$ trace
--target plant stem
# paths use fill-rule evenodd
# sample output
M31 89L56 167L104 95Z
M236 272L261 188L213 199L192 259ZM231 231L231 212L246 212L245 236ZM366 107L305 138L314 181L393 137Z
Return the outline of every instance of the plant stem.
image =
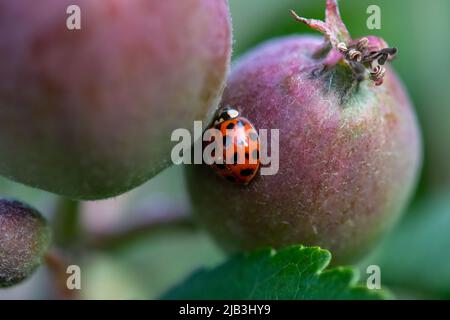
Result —
M56 204L55 209L53 225L54 237L54 244L61 248L70 248L77 247L81 244L79 242L81 238L81 224L79 210L79 202L66 198L61 197Z

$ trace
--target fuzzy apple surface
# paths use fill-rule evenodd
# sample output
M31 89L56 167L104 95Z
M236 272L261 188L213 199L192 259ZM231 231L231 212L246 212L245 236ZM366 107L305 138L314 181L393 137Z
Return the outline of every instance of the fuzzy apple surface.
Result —
M413 108L402 84L390 67L384 69L383 77L371 74L372 80L355 80L355 71L340 58L329 64L330 55L340 55L335 47L327 55L319 56L326 47L322 38L311 36L292 36L273 40L260 46L238 60L231 73L221 104L234 106L259 129L279 129L279 172L274 175L258 175L247 187L233 184L221 178L207 165L192 165L185 168L194 211L198 219L227 251L233 252L271 246L280 247L290 244L317 245L332 251L335 263L355 261L369 251L379 238L398 219L413 191L421 161L421 140ZM383 43L373 37L360 42L376 45Z
M0 199L0 288L15 285L30 276L41 263L41 261L49 246L51 238L51 232L46 220L38 211L16 200L4 199Z
M144 182L170 165L171 133L176 128L192 128L192 121L205 119L210 109L216 106L223 90L231 53L231 29L228 4L226 0L114 0L102 1L80 0L43 0L38 3L31 0L5 0L0 3L0 174L17 181L56 193L76 198L87 199L104 198L122 193ZM66 24L76 26L78 12L81 29L69 30ZM66 12L71 5L77 5L79 10Z

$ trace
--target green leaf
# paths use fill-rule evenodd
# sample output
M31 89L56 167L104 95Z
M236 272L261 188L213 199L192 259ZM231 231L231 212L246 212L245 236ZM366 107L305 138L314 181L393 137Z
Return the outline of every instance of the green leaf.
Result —
M376 290L370 290L360 285L356 285L358 274L353 268L341 267L325 270L331 259L331 253L317 247L291 246L277 251L268 249L234 257L213 270L201 270L161 298L166 299L258 299L306 300L319 299L379 299L388 298L388 294L384 291Z

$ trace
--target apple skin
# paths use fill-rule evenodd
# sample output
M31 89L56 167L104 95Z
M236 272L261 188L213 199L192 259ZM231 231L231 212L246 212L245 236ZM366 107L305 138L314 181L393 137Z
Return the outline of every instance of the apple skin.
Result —
M42 259L50 244L51 238L51 232L46 220L38 211L16 200L6 199L0 199L0 288L14 285L29 277L41 263Z
M110 0L106 1L76 0L32 0L3 0L0 7L0 174L19 182L59 194L80 199L96 199L114 196L138 186L170 165L171 133L176 128L192 128L193 121L207 119L209 111L216 107L222 93L229 67L231 52L231 26L227 0ZM69 30L66 26L68 5L78 5L81 11L81 30Z
M229 252L246 251L262 247L280 247L291 244L316 245L331 250L335 263L353 262L362 257L393 224L403 211L414 188L421 163L421 138L411 103L402 84L393 71L388 67L383 85L377 86L368 80L360 83L358 91L345 103L341 103L343 78L324 78L312 76L318 62L311 56L323 43L322 38L310 36L291 36L270 41L253 50L238 60L232 70L221 104L234 106L259 129L279 129L279 172L275 175L259 175L247 186L234 185L219 176L207 165L186 166L186 175L194 212L197 218L212 234L219 244Z

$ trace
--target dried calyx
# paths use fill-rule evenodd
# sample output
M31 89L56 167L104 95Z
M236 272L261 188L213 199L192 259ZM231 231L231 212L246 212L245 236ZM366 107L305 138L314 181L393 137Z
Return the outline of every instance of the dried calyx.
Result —
M307 25L313 29L318 31L324 34L326 42L324 45L314 56L318 58L325 58L325 67L329 68L343 60L352 70L355 79L359 82L368 79L372 80L376 85L382 85L385 72L384 64L394 58L397 52L397 48L389 48L385 41L377 37L371 36L361 38L357 40L353 40L341 18L337 4L337 0L327 0L325 22L320 20L301 18L293 9L291 12L292 16L298 21Z
M340 42L337 48L343 55L345 60L352 68L357 77L357 79L361 81L365 78L365 71L369 70L370 79L375 82L376 85L382 85L385 72L384 65L386 61L391 60L397 52L397 48L386 48L375 50L370 46L370 42L368 38L365 37L360 39L354 44L347 46L344 42Z

